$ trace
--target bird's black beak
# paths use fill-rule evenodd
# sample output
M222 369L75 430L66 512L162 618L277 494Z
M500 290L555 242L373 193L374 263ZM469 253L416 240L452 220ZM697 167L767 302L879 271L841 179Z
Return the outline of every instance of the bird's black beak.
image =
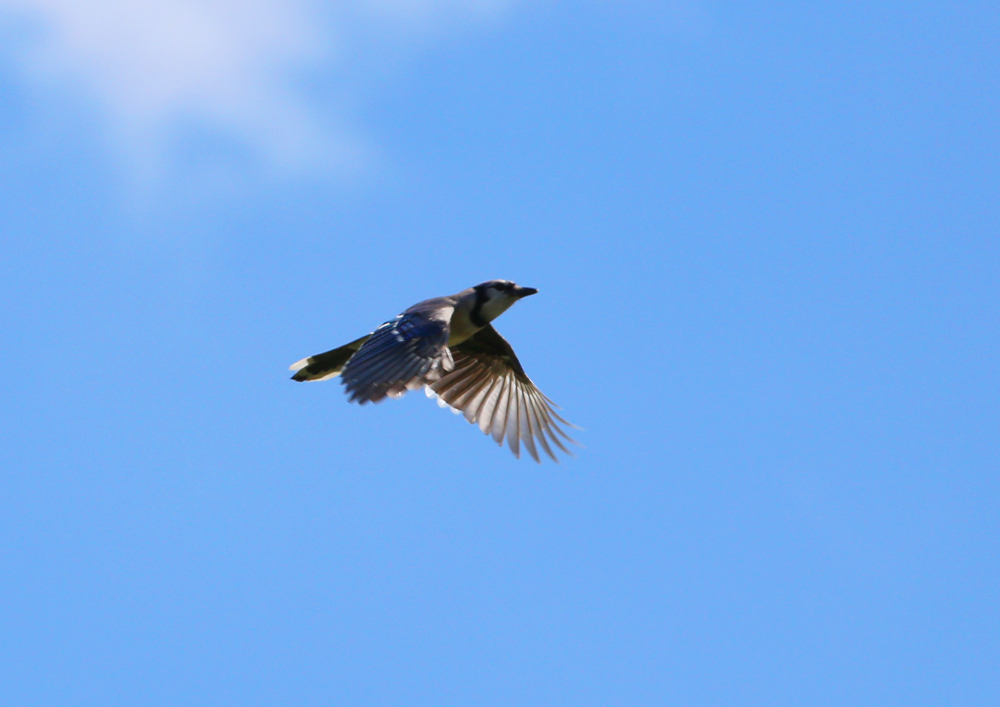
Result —
M521 298L536 294L538 291L536 288L524 287L519 286L517 292L519 298Z

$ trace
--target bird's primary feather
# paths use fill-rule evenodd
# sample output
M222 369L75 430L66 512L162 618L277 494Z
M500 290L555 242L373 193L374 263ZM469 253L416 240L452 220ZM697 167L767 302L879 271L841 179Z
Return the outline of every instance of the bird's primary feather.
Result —
M574 441L560 428L559 423L573 426L554 411L553 404L527 377L511 346L490 324L472 337L451 350L456 364L454 370L428 385L427 390L437 396L451 407L462 412L469 422L477 424L485 434L491 434L499 445L505 437L515 456L519 456L521 442L535 460L539 460L536 441L551 459L558 460L550 447L550 441L566 453L571 454L559 438Z

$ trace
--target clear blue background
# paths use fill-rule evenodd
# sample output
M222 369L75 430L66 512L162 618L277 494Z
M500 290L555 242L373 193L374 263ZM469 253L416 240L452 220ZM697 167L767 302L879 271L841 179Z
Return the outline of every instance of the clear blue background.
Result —
M238 168L255 157L211 129L181 151L174 175L129 195L128 178L82 98L41 104L7 54L0 65L0 399L0 702L11 705L942 705L1000 705L999 443L1000 11L994 2L515 4L499 21L425 42L359 101L353 117L381 156L359 173L258 172L242 181L195 188L183 184L208 158ZM521 460L417 393L380 406L349 406L337 381L302 386L288 380L290 362L351 340L413 303L499 276L541 289L496 322L537 384L584 430L578 456L558 465ZM327 78L319 71L304 88L321 104Z

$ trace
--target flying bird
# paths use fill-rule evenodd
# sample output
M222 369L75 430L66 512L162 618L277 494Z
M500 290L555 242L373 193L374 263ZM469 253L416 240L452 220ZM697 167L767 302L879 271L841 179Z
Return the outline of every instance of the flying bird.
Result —
M375 331L338 348L300 360L291 366L296 381L321 381L340 375L350 402L377 402L423 387L428 397L437 398L440 406L448 406L502 445L505 437L514 455L519 458L521 444L537 462L539 445L552 460L558 461L550 443L570 455L562 440L576 443L561 429L560 424L575 427L554 411L555 405L529 380L509 343L490 324L518 300L537 293L537 288L522 287L505 280L491 280L453 295L424 300L378 327Z

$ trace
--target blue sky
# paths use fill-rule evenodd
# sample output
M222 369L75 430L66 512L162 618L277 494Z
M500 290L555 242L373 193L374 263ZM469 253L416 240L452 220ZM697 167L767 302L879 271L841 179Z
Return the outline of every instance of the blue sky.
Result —
M0 157L0 396L0 699L10 705L907 705L986 705L999 703L1000 376L997 372L1000 247L1000 11L994 3L802 3L407 0L93 3L0 1ZM304 386L287 380L289 363L354 339L416 301L500 276L541 290L497 320L531 377L583 430L577 457L556 465L520 460L419 394L364 409L347 403L338 380Z

